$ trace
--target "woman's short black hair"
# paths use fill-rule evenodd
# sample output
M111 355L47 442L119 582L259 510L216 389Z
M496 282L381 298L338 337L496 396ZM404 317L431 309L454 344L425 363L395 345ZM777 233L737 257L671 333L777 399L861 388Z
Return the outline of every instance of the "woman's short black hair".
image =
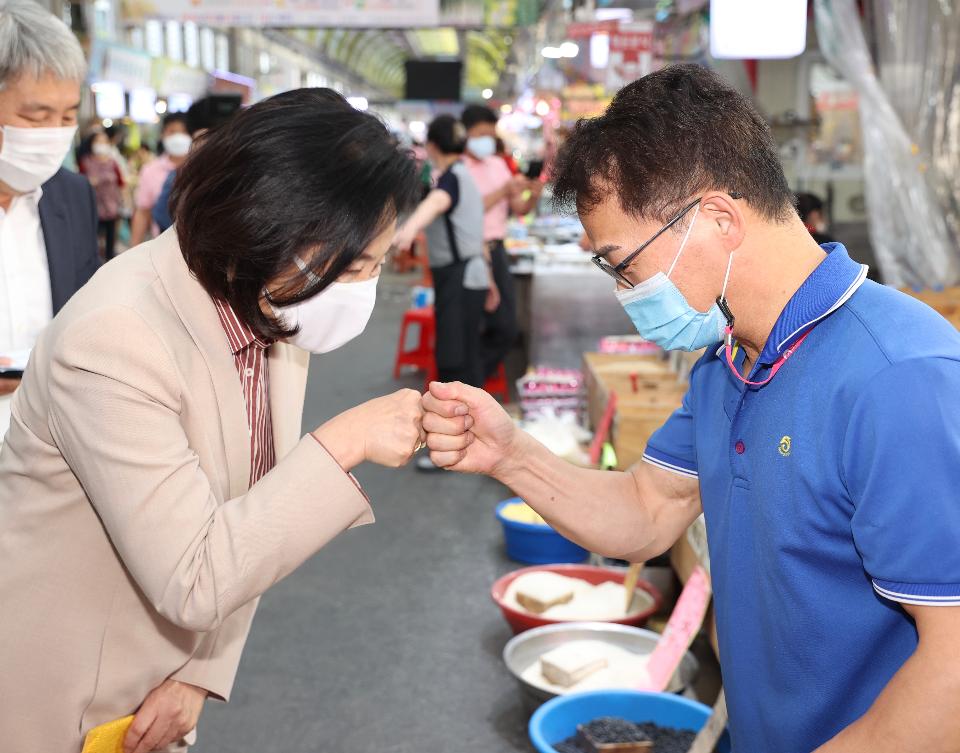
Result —
M478 124L484 123L496 125L498 121L496 114L489 108L485 106L475 104L466 106L461 116L461 121L467 130Z
M225 300L260 337L271 339L287 337L295 332L261 310L261 296L267 283L291 271L298 255L308 266L282 293L273 293L271 300L277 307L299 302L318 294L339 277L391 223L414 208L420 195L416 166L410 155L396 148L385 125L373 115L356 110L343 97L330 89L297 89L268 98L239 113L208 136L201 139L177 174L170 202L180 245L188 267L211 296Z
M443 154L461 154L465 151L466 137L465 127L458 119L448 115L440 115L430 123L427 133L427 142L434 144Z
M623 210L640 218L664 222L684 204L707 189L739 193L765 219L783 222L793 213L793 198L778 157L776 144L766 122L748 101L717 74L698 65L672 65L632 82L620 90L601 117L579 121L558 158L554 195L557 206L590 210L612 190L616 192Z

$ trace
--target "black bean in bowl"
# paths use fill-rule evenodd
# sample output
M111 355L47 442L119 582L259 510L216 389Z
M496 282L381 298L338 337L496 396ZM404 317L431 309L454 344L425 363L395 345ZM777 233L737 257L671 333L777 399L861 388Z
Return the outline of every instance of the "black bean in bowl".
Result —
M661 726L651 722L636 723L617 717L601 717L581 726L583 735L576 735L553 745L558 753L594 753L584 739L584 734L596 743L618 743L652 741L653 745L652 753L687 753L696 736L696 732Z

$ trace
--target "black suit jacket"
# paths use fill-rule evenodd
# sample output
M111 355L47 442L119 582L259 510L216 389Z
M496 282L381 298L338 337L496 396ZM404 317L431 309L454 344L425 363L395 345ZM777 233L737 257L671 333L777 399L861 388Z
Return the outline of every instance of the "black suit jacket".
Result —
M42 195L38 205L49 268L54 316L60 310L70 297L88 281L100 266L97 232L98 217L94 192L86 177L61 169L42 186Z

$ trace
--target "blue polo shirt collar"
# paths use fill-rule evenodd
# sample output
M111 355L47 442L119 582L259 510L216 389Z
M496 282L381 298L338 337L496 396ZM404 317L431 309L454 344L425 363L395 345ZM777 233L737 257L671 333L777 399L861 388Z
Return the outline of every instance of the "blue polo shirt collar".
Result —
M868 266L852 261L842 243L823 243L821 247L828 255L814 270L790 299L777 320L758 360L758 366L768 366L776 362L787 349L821 320L844 305L867 278ZM718 357L724 357L724 349L722 345L717 352Z

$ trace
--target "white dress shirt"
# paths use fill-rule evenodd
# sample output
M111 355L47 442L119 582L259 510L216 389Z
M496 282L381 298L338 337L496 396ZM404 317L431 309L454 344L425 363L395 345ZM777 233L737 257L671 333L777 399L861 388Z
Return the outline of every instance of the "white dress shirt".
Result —
M14 198L8 210L0 209L0 356L16 351L32 348L42 330L52 320L52 301L49 270L38 206L43 190L37 189L34 193ZM9 425L12 395L0 396L0 443Z

